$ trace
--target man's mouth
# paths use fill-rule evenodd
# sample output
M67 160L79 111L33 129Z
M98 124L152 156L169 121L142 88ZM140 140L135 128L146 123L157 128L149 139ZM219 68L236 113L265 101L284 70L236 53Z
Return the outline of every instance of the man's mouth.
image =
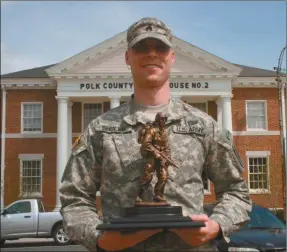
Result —
M160 68L162 67L156 64L147 64L143 66L146 68Z

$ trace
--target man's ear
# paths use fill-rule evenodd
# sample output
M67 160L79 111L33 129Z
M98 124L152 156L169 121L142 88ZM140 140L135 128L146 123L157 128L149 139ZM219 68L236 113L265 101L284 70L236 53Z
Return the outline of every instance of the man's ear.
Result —
M175 61L175 52L173 50L171 53L171 62L174 63Z
M131 65L129 63L129 58L128 51L126 51L125 54L125 61L127 65Z

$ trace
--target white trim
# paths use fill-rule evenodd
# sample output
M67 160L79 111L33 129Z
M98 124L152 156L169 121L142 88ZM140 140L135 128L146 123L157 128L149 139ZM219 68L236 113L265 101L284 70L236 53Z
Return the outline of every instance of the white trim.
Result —
M245 106L246 122L246 131L268 131L268 122L267 105L267 101L265 100L245 100ZM265 108L265 121L266 129L252 128L248 128L248 124L247 119L248 116L247 111L247 104L250 103L262 103L263 101Z
M252 194L271 194L270 185L270 173L269 169L270 169L269 165L270 157L269 159L270 153L270 151L247 151L246 153L247 159L248 177L247 182L248 180L248 185L249 193ZM250 185L249 174L250 176L249 167L249 159L251 158L266 158L267 166L267 189L250 189Z
M43 162L44 154L19 154L18 156L20 164L20 181L19 196L20 198L28 196L29 197L43 197ZM23 169L23 161L40 161L40 184L41 182L40 189L40 193L36 192L33 192L29 194L25 195L22 190Z
M266 157L270 156L270 151L246 151L246 156L249 157L255 157L253 158L260 157Z
M44 119L43 108L43 102L21 102L21 134L39 134L43 133L43 123ZM42 116L41 125L41 131L26 131L28 132L23 131L23 105L27 105L25 104L41 104L41 118Z
M35 159L37 160L42 159L44 158L44 154L19 154L18 157L19 159L24 160L35 160Z
M233 131L233 135L236 136L256 136L260 135L265 136L275 136L280 135L280 131L259 131L261 130L255 131L251 131L252 130L248 131Z

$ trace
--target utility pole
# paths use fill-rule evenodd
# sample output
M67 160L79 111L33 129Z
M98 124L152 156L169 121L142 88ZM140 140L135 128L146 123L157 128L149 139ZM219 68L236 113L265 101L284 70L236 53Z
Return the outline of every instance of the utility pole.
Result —
M281 153L282 167L283 178L285 174L285 182L283 182L283 189L284 195L283 197L285 204L284 208L285 220L287 223L287 213L286 215L287 207L286 189L287 181L287 152L286 131L287 129L286 124L287 124L286 119L286 113L284 92L285 86L286 88L286 100L287 98L287 82L286 84L287 79L286 72L285 73L285 81L286 82L282 81L283 74L282 69L282 64L284 53L285 50L286 52L286 45L281 51L278 61L278 65L276 69L276 73L277 73L276 79L278 87L279 94L279 98L280 120L280 129L281 145L282 149ZM287 238L286 236L286 240L287 242Z

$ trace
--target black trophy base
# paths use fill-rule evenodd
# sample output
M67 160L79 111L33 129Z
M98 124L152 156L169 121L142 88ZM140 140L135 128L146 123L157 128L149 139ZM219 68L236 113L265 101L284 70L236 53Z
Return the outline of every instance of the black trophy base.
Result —
M97 226L97 230L121 231L130 231L142 229L156 229L163 228L161 229L178 228L199 228L205 226L204 222L192 221L190 217L186 217L182 215L182 206L171 206L168 204L149 204L145 205L141 204L134 207L124 208L122 210L121 216L117 218L111 219L109 223L101 224Z

